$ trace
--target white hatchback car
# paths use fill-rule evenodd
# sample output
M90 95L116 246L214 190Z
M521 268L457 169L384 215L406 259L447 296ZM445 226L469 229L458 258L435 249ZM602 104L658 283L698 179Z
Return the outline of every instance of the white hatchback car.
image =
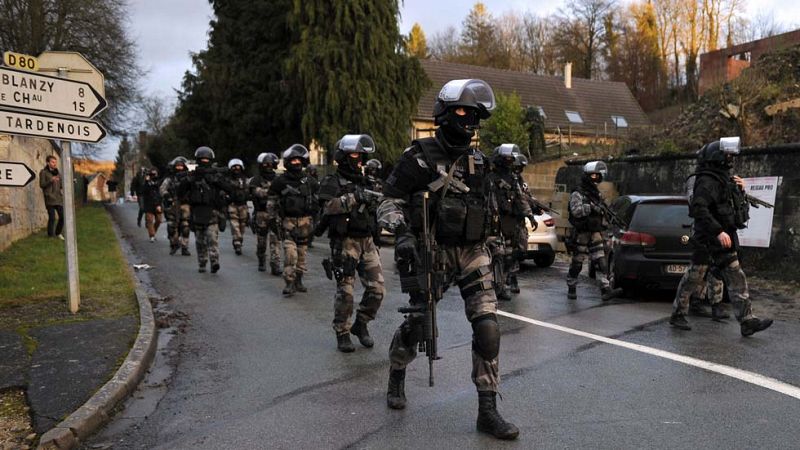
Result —
M549 267L554 262L555 256L555 249L557 248L558 240L555 227L555 221L547 212L534 217L538 226L534 231L529 219L526 219L526 225L528 229L528 235L527 250L525 255L525 259L532 259L537 266L542 267Z

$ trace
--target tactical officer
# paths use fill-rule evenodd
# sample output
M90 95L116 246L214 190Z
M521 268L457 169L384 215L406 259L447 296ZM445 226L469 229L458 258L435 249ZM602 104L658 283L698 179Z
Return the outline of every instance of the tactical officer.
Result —
M160 184L158 177L158 170L152 167L145 175L139 189L142 200L143 210L145 214L145 221L150 243L155 242L156 238L156 234L161 222L162 211L161 198L159 190Z
M605 255L603 232L607 229L605 213L607 207L597 185L602 182L608 173L606 164L601 161L593 161L584 165L581 183L571 194L569 204L569 222L573 225L572 248L572 260L568 273L567 282L569 299L577 299L576 290L578 278L585 260L589 258L600 278L602 299L606 301L623 293L621 288L612 289L607 276L607 263Z
M170 243L170 255L174 255L180 248L183 256L190 256L188 245L191 228L190 223L191 208L187 197L178 197L177 188L181 179L188 175L187 165L188 161L182 156L178 156L168 163L169 174L163 181L159 189L167 223L167 227Z
M382 192L383 186L383 181L381 177L382 165L380 161L376 159L371 159L366 162L364 171L369 185L371 185L369 189L378 192Z
M215 273L220 269L218 239L220 224L224 222L224 203L222 199L222 192L230 193L232 189L226 179L219 169L212 166L215 155L212 149L205 146L197 147L194 155L197 165L196 170L181 180L177 190L179 196L187 196L191 206L191 222L195 236L197 255L200 273L204 273L209 259L211 263L211 273Z
M514 270L514 278L520 266L515 263L520 236L519 228L525 224L525 217L535 222L531 208L524 195L513 166L520 148L515 144L503 144L495 149L492 158L493 171L488 177L494 198L497 203L498 217L497 231L499 232L494 247L493 258L499 258L502 265L502 275L499 279L495 279L499 300L511 300L506 280Z
M380 197L369 193L370 184L362 172L366 154L374 152L375 146L371 136L365 135L346 135L338 142L334 156L337 166L337 173L324 178L320 187L320 200L324 202L320 227L315 230L315 234L320 235L327 229L331 250L331 259L325 262L326 274L330 272L338 285L334 300L334 311L333 328L337 337L337 347L340 352L351 352L355 350L350 338L351 333L357 337L362 345L369 348L373 347L374 342L367 329L367 323L375 318L384 296L384 281L379 253L373 241L376 209ZM365 290L358 308L355 321L350 325L354 304L353 292L357 265L362 267L359 274Z
M249 212L247 204L249 193L249 188L247 176L244 172L244 164L239 158L235 158L228 161L229 177L229 181L232 189L227 210L227 214L231 224L231 232L234 250L236 255L242 255L242 250L243 236L247 228L249 221Z
M706 145L698 153L699 166L694 175L694 187L690 202L690 216L694 218L691 241L696 249L691 260L696 270L687 271L682 278L675 301L670 323L674 327L685 330L691 329L686 318L689 297L702 283L700 266L709 266L723 278L732 302L736 310L736 317L739 323L742 336L748 336L768 328L772 323L772 319L759 319L753 314L745 274L741 268L738 256L739 246L737 230L745 228L749 219L749 206L744 193L744 181L739 177L730 175L733 156L739 153L740 146L738 137L721 139Z
M309 177L303 173L303 168L309 164L309 152L306 147L300 144L295 144L285 150L282 156L284 166L286 171L274 180L268 191L269 199L276 202L281 220L284 252L284 266L283 277L286 285L282 292L286 296L290 296L297 292L307 292L302 282L303 273L307 271L306 262L307 247L308 241L313 229L312 216L318 206L316 197L314 193L318 191L318 184L314 178Z
M439 92L434 108L435 123L439 126L434 137L416 140L404 152L384 185L385 198L378 209L378 224L395 233L397 264L403 278L419 279L417 275L431 258L436 276L429 274L443 290L450 280L457 281L465 306L465 313L473 328L472 358L473 362L472 378L478 390L479 404L477 429L501 439L515 439L520 431L502 418L496 408L496 394L499 383L498 357L500 345L500 332L496 314L497 300L492 286L491 257L486 246L487 233L486 226L494 212L489 210L485 177L487 172L485 157L470 145L480 120L488 118L494 106L494 96L490 86L481 80L450 80ZM410 312L395 334L390 347L391 366L386 403L392 409L403 409L406 403L404 384L406 367L415 358L419 342L426 333L426 312ZM426 304L426 290L420 284L403 289L410 293L410 309L422 311ZM428 227L435 237L437 251L432 255L419 256L429 240L422 239L423 216L429 217ZM422 204L429 205L428 214L423 214Z
M274 153L265 152L258 155L257 160L259 171L257 175L251 179L249 184L250 194L254 207L254 231L257 236L257 243L258 271L266 271L266 258L267 244L269 244L271 274L277 276L282 274L279 238L281 227L275 202L268 199L269 188L276 177L275 169L280 161Z

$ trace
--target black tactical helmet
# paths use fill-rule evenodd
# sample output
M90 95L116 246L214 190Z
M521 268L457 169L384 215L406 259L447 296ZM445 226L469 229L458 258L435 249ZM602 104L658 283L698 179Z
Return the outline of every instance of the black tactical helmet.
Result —
M583 171L584 177L590 178L593 182L598 183L602 182L608 176L608 171L606 163L602 161L592 161L583 165ZM593 177L591 176L596 174L600 176L598 178Z
M698 154L698 163L701 164L726 168L730 168L732 161L732 157L739 154L740 150L740 137L726 137L716 141L712 142L702 147Z
M515 157L515 161L513 165L515 169L516 169L521 172L528 163L528 160L526 156L521 153L518 153L514 155Z
M492 160L493 164L499 167L509 168L513 166L516 159L515 155L519 153L519 147L515 144L502 144L494 149Z
M213 150L209 147L205 146L201 146L196 149L194 155L195 160L198 161L203 158L206 158L212 161L216 158Z
M488 119L495 106L495 98L492 89L486 82L476 79L462 79L460 80L452 80L445 84L440 91L437 97L433 112L436 124L440 124L441 119L450 108L459 106L478 110L478 119Z
M382 165L380 161L376 159L371 159L366 162L365 167L365 172L369 175L377 176L382 169Z
M183 156L180 156L176 157L168 163L168 168L172 171L176 171L176 167L179 165L183 165L184 169L182 170L186 170L188 164L188 160L184 157Z
M375 151L375 144L372 138L366 134L352 134L343 136L336 144L336 150L334 154L334 159L340 167L347 165L354 170L359 170L358 166L363 165L366 159L366 155ZM359 156L349 156L354 154Z
M304 146L300 144L294 144L284 151L282 156L284 167L288 170L299 170L308 165L310 161L309 160L310 155L308 149ZM295 166L290 163L293 159L297 159L300 158L300 164Z
M272 164L273 169L278 164L279 160L278 156L276 154L267 152L263 152L258 155L257 159L257 163L260 165L267 163Z

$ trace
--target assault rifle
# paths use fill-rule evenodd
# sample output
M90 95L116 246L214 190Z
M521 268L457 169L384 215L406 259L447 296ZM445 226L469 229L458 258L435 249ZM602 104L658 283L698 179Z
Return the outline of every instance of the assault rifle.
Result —
M611 224L615 225L620 228L626 228L627 224L615 213L611 210L605 202L599 197L590 196L591 203L599 208L603 214L609 221Z
M528 194L527 197L530 204L535 207L540 209L545 212L549 214L554 214L560 216L559 212L545 205L537 200L532 196Z
M762 206L766 208L771 209L775 206L765 201L759 199L748 194L745 194L745 198L754 208L758 208Z
M413 276L401 277L401 289L405 292L417 291L422 290L425 299L424 303L398 308L398 313L422 316L422 338L419 344L419 351L424 352L428 358L429 366L429 386L434 386L433 364L435 360L439 359L437 347L437 330L436 307L437 303L442 297L443 293L441 275L436 266L437 245L430 227L428 210L430 193L426 191L423 195L423 202L422 206L423 218L422 245L420 259L418 266L419 271Z

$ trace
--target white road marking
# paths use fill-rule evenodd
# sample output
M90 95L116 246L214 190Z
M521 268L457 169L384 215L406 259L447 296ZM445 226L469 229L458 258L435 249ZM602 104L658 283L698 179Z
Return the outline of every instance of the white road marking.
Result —
M498 310L496 314L538 326L555 330L639 352L663 358L727 376L780 393L800 400L800 388L773 378L736 368L662 350L616 339L590 333L554 324L537 320L507 312Z

